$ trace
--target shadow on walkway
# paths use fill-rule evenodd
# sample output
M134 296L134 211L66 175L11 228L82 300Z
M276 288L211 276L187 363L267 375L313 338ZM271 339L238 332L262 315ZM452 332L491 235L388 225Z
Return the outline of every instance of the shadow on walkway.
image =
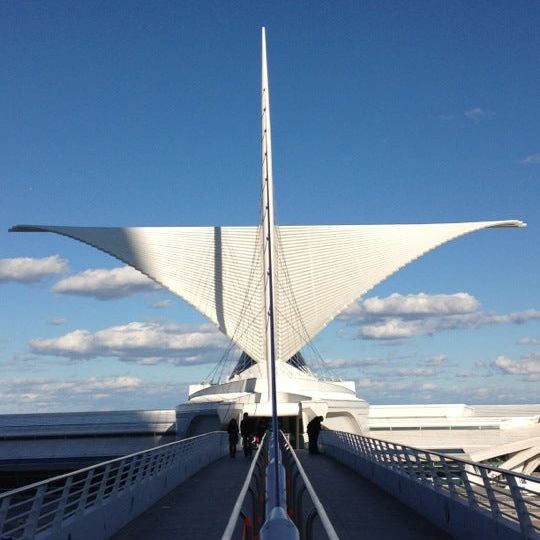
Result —
M396 499L387 494L379 488L339 462L323 455L311 455L301 449L297 454L340 539L417 540L452 539L446 533L440 530Z
M127 525L110 539L114 540L177 540L181 538L192 539L219 539L223 533L249 468L251 461L244 458L240 449L235 459L224 457L209 465L174 489L149 509Z

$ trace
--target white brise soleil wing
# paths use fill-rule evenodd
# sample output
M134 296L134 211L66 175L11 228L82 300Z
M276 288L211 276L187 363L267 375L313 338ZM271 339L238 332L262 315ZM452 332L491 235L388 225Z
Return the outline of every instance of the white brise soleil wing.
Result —
M95 247L113 256L145 274L189 303L212 322L244 351L258 361L264 358L263 276L260 249L260 227L138 227L128 228L94 227L30 226L17 226L10 230L17 232L51 232L70 237Z
M278 356L281 360L289 358L306 344L353 302L398 270L429 251L459 236L486 228L524 226L522 222L514 220L458 223L388 225L331 226L279 226L278 282L276 304L277 312Z
M427 252L459 236L486 228L524 226L521 221L507 220L462 223L432 224L333 226L276 226L277 252L275 307L277 361L286 361L310 341L328 324L353 302L398 270ZM261 227L145 227L123 228L35 226L16 226L11 231L47 231L71 237L110 254L142 272L192 305L257 362L265 362L265 335L264 268L261 259Z

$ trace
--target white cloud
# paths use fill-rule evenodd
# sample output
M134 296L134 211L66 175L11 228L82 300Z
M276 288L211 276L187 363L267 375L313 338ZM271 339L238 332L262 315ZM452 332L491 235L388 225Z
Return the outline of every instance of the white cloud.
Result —
M365 325L360 330L362 337L369 339L398 339L407 338L420 335L423 333L421 324L417 321L405 321L401 319L391 318L393 319L385 319L384 321Z
M454 377L460 379L470 379L480 377L483 379L493 376L493 372L489 371L485 372L480 371L462 370L464 371L459 371L454 374Z
M474 121L478 121L483 118L494 117L495 113L491 111L487 111L479 107L476 107L464 112L464 116L469 119Z
M186 397L187 383L180 383L170 379L162 381L148 381L125 373L125 375L69 379L62 380L49 378L20 378L9 380L4 378L0 380L0 394L3 398L0 404L0 413L6 413L68 411L81 411L172 408Z
M367 299L352 308L353 313L358 314L358 309L366 315L387 316L414 316L443 315L469 313L475 312L479 307L479 303L472 295L462 292L452 294L443 294L431 295L424 293L402 295L398 293L394 293L385 298L373 297Z
M533 338L525 337L527 338L523 338L518 341L518 344L525 345L540 345L540 339L538 338Z
M513 360L504 356L498 356L492 365L507 374L518 375L524 375L526 381L540 381L540 358L537 359L533 357L519 360L520 361Z
M358 389L362 389L375 388L382 386L383 384L381 381L375 380L369 377L363 377L365 378L358 379L356 382L356 386Z
M461 292L453 294L428 295L424 293L405 295L395 293L385 298L375 297L360 301L341 315L340 319L360 328L358 336L366 339L387 340L401 339L425 335L431 335L445 330L474 328L480 326L502 324L521 324L531 320L540 320L540 311L532 309L501 315L481 311L479 302L470 294Z
M523 158L521 162L524 164L540 164L540 153L535 153L537 154L532 154L527 156Z
M536 385L525 384L517 394L515 388L510 389L504 384L499 385L494 382L489 386L484 383L480 385L470 384L469 381L463 379L458 382L451 383L449 379L440 380L436 382L430 381L421 384L417 381L404 381L389 382L386 376L368 377L357 380L358 395L373 404L400 404L423 403L446 403L487 403L491 404L504 403L538 403L538 393Z
M10 382L11 391L17 393L24 401L33 401L41 399L45 396L49 396L61 393L66 393L74 395L81 394L94 394L95 392L112 391L130 391L139 387L142 382L140 378L132 376L119 376L100 378L92 377L85 380L74 380L31 379L27 380L21 379Z
M478 324L507 324L505 323L521 324L531 320L536 320L540 319L540 311L533 309L529 309L520 312L516 312L505 315L487 314L481 314L478 319Z
M126 297L140 292L153 291L161 287L140 272L129 266L125 266L111 269L89 269L82 272L58 281L53 287L53 291L60 294L67 294L93 297L100 300L108 300Z
M22 257L16 258L0 259L0 282L14 282L31 283L38 282L51 275L67 272L69 268L67 260L61 258L57 255L53 255L45 258L36 258Z
M329 359L324 359L324 366L329 369L341 369L356 366L355 362L351 360L339 358Z
M66 357L74 360L107 357L149 365L167 361L180 365L188 365L215 362L228 345L228 340L213 325L205 324L197 326L179 325L161 322L132 322L128 324L108 328L93 333L87 330L76 330L57 338L31 340L28 348L33 354Z
M152 308L157 309L163 309L168 308L171 304L171 300L167 299L165 299L160 301L154 302L151 306Z
M52 317L46 322L50 325L57 326L62 325L66 323L66 319L63 317Z
M425 364L433 366L440 366L446 363L448 359L446 355L442 354L437 354L439 355L434 355L425 359L424 362Z
M418 390L418 384L414 381L399 381L389 382L386 377L377 378L367 377L357 379L356 384L360 396L364 391L373 390L378 390L382 391L382 395L386 395L390 392L407 392L413 390Z
M432 377L438 372L433 368L420 368L406 367L404 368L399 368L394 371L391 375L402 377L420 377L427 376Z

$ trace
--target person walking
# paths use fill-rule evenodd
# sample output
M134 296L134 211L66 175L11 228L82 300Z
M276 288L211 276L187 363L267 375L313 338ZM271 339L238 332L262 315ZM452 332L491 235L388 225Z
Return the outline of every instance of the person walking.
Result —
M229 453L231 458L234 458L236 454L236 451L239 438L239 429L237 421L235 418L232 418L229 423L227 429L228 434L229 438Z
M247 412L243 414L243 418L240 424L240 430L242 438L242 443L245 457L252 457L252 445L251 441L253 434L253 427L252 422Z
M322 416L317 416L310 421L307 426L307 430L309 442L308 448L310 454L319 454L318 445L318 439L320 432L322 428L321 424L324 419Z

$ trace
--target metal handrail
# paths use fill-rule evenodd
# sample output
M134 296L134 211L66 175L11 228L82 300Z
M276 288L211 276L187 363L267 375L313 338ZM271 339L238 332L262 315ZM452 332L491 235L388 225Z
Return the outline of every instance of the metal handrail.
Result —
M294 450L282 432L281 433L281 443L286 461L290 491L287 500L288 500L289 512L299 531L302 538L307 539L311 538L315 518L319 517L326 535L329 540L340 540L323 506L305 472ZM303 506L302 502L303 496L307 492L312 502L313 508L304 516L302 510ZM301 483L296 482L299 477Z
M488 513L494 520L517 524L525 537L533 536L540 538L540 478L519 473L428 450L419 449L352 433L323 430L320 439L324 448L333 446L406 476L414 481L425 485L448 496L459 500L480 511Z
M253 529L257 527L264 521L264 504L260 504L259 515L255 515L256 513L257 502L261 500L261 497L264 492L263 480L265 467L267 462L267 451L266 453L267 434L265 433L252 461L245 480L239 495L237 498L221 540L228 540L232 539L240 517L244 523L244 528L242 538L252 538L257 531ZM245 505L248 493L252 496L251 517L246 509L245 511ZM254 490L252 484L253 479L256 485Z
M210 455L217 448L225 448L226 432L212 432L138 452L54 477L0 494L0 537L32 538L40 532L60 528L63 521L71 516L81 516L91 507L101 506L112 497L155 476L191 462L198 463L203 453Z

